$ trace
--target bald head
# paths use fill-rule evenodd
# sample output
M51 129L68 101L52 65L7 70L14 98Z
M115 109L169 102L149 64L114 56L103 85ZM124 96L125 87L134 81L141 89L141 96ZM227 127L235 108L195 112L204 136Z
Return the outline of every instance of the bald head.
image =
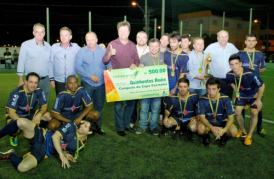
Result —
M137 33L136 39L138 46L145 46L147 43L147 39L148 41L146 32L142 31L141 31Z
M91 50L95 50L95 49L97 45L98 40L97 37L96 33L92 32L88 32L85 37L87 45Z
M226 46L229 39L229 35L227 31L223 30L222 30L217 33L217 37L218 43L222 46Z

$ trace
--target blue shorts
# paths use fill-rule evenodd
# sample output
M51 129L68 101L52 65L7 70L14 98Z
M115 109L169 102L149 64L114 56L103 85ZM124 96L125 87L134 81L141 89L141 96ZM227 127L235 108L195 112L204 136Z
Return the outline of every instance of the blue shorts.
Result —
M250 108L257 109L257 105L255 105L251 106L255 101L257 98L240 98L240 99L239 101L236 97L235 106L243 106L250 105L250 107Z
M35 113L31 113L30 116L18 116L21 118L26 118L30 120L32 120L35 114L36 114L40 111L38 110L36 110ZM6 122L7 124L13 120L8 116L8 115L7 113L6 116Z

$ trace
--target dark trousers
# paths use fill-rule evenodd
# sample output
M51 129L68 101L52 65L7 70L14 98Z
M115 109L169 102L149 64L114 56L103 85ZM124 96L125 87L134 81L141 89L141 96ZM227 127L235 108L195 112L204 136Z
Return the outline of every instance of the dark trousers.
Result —
M232 101L233 89L230 84L229 86L226 81L226 79L222 79L218 78L219 82L220 80L220 85L221 87L220 92L228 96L229 96L229 97Z
M56 97L66 85L66 83L62 83L62 82L55 81L55 87Z

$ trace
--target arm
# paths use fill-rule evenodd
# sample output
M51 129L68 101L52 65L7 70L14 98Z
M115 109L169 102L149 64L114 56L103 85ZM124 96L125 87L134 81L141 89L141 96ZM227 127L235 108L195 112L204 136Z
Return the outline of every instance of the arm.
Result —
M91 103L89 106L85 107L85 108L82 114L74 120L75 125L76 124L79 124L84 117L93 109L93 105Z
M10 108L8 109L8 113L9 117L13 120L17 120L15 119L21 118L17 115L16 110Z
M24 84L23 79L24 72L24 68L27 56L27 50L24 43L22 43L19 55L17 70L18 80L18 86L19 86Z
M66 123L70 122L70 120L64 117L59 113L57 113L53 111L51 111L51 115L53 118Z
M199 115L199 118L202 123L211 130L214 135L216 136L216 140L220 138L218 131L218 128L210 124L206 118L205 119L205 115Z
M221 129L220 128L218 132L220 137L223 136L224 133L226 133L233 123L234 119L234 115L229 115L228 118L228 120L225 127Z
M39 124L42 116L43 116L43 114L47 112L48 106L48 104L44 104L44 105L40 107L40 111L34 116L32 120L35 124Z
M49 76L50 82L50 86L53 88L55 88L54 73L53 71L54 67L53 67L55 55L54 57L54 51L53 49L55 48L51 48L51 52L50 59L48 64Z
M53 134L52 139L54 147L59 155L59 157L62 163L62 167L65 168L63 169L70 168L70 165L66 156L66 153L64 153L61 147L61 142L60 142L62 138L62 136L60 132L58 131L57 131Z
M250 106L257 105L257 108L259 112L262 108L262 103L261 99L263 95L265 87L265 84L263 84L259 89L257 98L256 99L252 105Z
M103 58L103 62L105 65L108 64L112 56L114 56L116 53L116 49L112 47L112 45L110 42L109 45L107 47L106 52Z

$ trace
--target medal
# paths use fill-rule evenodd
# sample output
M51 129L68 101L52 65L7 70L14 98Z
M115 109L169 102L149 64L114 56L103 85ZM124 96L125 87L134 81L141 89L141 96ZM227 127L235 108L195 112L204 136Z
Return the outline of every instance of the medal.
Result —
M205 83L203 79L200 83L200 86L204 86Z
M242 75L243 71L241 71L239 82L237 83L236 77L234 76L236 91L236 97L239 98L240 96L240 92L239 92L241 85Z
M207 74L210 74L211 70L209 67L207 70Z
M173 71L171 71L171 76L174 77L175 76L175 72Z
M201 74L203 72L202 68L199 68L199 73Z
M237 99L238 98L240 97L240 93L238 91L236 94Z
M254 67L251 67L252 70L254 70Z
M255 49L253 49L252 60L251 59L250 55L247 51L246 49L246 53L249 59L250 63L249 64L249 69L250 67L253 71L254 69L254 63L255 53Z
M201 75L203 73L203 69L202 68L204 61L204 53L202 53L202 59L200 59L196 51L195 52L195 53L199 62L199 65L200 67L198 71Z
M214 122L216 122L216 117L218 109L220 94L221 93L216 94L218 95L215 109L214 111L213 107L209 93L208 95L209 103L211 108L212 114L213 112Z
M214 118L214 122L216 122L216 118Z
M208 62L211 62L212 60L210 56L208 59Z

